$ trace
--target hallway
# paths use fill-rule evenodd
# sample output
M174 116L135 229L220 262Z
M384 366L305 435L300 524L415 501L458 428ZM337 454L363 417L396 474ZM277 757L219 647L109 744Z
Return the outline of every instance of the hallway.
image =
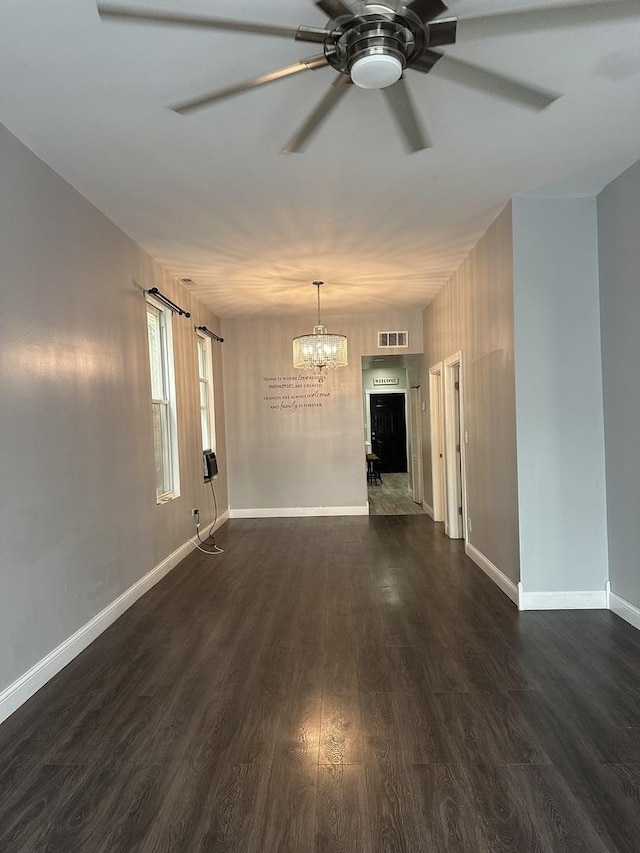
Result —
M369 515L422 515L427 513L423 507L413 501L409 486L409 475L405 473L384 473L381 477L381 482L368 482Z
M0 849L5 853L213 852L238 853L500 853L636 851L640 829L640 634L607 611L520 613L464 554L462 544L447 539L427 516L234 520L218 531L224 555L213 558L194 552L0 728Z

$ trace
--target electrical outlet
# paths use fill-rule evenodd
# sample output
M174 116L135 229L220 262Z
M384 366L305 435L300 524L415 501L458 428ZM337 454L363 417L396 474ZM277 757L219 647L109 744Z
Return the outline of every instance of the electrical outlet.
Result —
M467 519L467 530L470 534L472 531L472 522L470 518L468 516Z
M199 516L199 509L197 508L193 508L191 512L191 513L193 517Z

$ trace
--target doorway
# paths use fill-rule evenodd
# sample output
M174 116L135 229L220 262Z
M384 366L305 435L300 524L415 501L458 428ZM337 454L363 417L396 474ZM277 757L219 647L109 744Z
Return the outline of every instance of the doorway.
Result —
M365 453L367 457L366 475L367 479L367 496L370 515L403 515L426 514L423 502L423 482L420 383L423 366L423 356L419 354L362 356L362 376Z
M407 473L407 438L406 415L406 396L404 392L398 393L371 393L369 398L372 452L378 457L378 466L381 473Z

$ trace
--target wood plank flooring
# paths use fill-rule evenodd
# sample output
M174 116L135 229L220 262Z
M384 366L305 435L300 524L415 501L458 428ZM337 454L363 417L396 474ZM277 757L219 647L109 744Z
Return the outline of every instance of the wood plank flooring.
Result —
M503 595L425 515L344 518L238 520L227 523L217 537L226 554L212 559L196 551L0 728L0 850L5 853L114 853L121 851L203 853L563 853L638 853L640 833L640 634L607 611L519 613Z
M370 515L406 515L427 514L422 506L414 502L409 487L409 475L405 473L384 473L382 477L382 483L368 483L368 491L369 511Z

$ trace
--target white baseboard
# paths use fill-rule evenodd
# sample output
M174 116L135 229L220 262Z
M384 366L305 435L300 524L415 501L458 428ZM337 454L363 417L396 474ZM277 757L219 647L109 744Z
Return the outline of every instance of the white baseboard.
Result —
M470 542L465 542L465 552L468 557L474 561L503 592L518 606L520 606L520 601L518 585L513 582L486 557L476 548Z
M605 588L601 590L542 592L523 592L522 610L588 609L607 609L607 593Z
M640 630L640 609L626 600L611 591L609 597L609 609L635 628Z
M215 531L219 529L230 517L229 509L227 509L218 517L214 526L213 530ZM205 523L201 522L200 529L202 536L202 532L208 532L211 526L212 521ZM189 541L193 542L194 544L198 542L197 536L193 536Z
M434 509L423 500L422 502L422 506L426 513L433 519L434 519Z
M368 503L364 505L354 506L322 507L296 507L274 508L236 509L230 509L229 518L267 518L333 516L352 516L369 514L369 508Z
M4 721L51 679L76 657L140 598L163 578L194 550L197 537L194 536L177 549L88 622L49 653L0 693L0 724ZM228 519L228 511L221 515L215 526L216 530ZM202 529L207 528L211 525L202 525Z

